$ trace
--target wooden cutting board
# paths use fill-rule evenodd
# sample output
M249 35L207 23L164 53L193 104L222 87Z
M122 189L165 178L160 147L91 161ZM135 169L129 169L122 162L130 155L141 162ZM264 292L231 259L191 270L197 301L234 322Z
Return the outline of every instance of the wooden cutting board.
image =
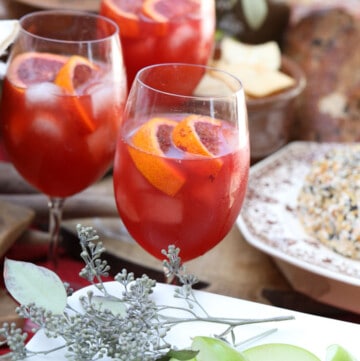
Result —
M16 314L15 310L18 305L9 295L4 289L0 289L0 327L4 322L11 323L13 322L16 323L17 327L22 327L24 324L25 320L21 318Z
M29 226L34 218L35 214L33 210L29 208L6 202L0 201L0 259L10 247L20 236Z
M0 260L11 246L22 234L30 225L34 217L34 211L28 208L0 201ZM23 324L23 320L19 319L15 313L15 309L17 305L13 299L7 294L5 290L0 288L0 325L4 322L15 322L19 325Z

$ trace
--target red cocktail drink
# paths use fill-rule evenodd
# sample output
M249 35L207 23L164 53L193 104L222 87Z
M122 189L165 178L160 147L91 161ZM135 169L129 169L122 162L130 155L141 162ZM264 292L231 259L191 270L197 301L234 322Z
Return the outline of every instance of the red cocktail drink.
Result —
M1 116L1 134L9 159L22 176L30 183L49 198L50 258L56 268L56 252L64 199L85 189L103 176L112 165L117 135L123 116L123 110L127 94L127 86L117 25L108 18L86 12L53 10L30 13L21 18L19 22L19 32L11 48L2 93Z
M114 167L114 182L117 206L122 219L130 233L142 247L157 258L164 258L160 251L172 243L181 249L181 258L185 261L200 256L220 242L232 227L238 215L244 198L248 178L249 156L249 146L247 142L239 146L239 134L237 128L227 122L195 115L178 115L164 114L152 119L130 134L122 132L119 140ZM201 149L202 145L197 143L199 139L211 150L211 154L205 149ZM196 150L198 154L189 153Z
M215 22L215 5L213 0L106 0L102 0L100 13L114 20L120 28L120 36L127 73L129 87L131 85L137 71L146 66L153 64L169 62L179 62L197 64L206 64L212 53L214 40Z
M66 197L81 191L102 177L112 164L115 148L116 135L121 122L125 98L125 85L113 80L104 64L89 62L83 58L72 59L68 57L45 53L22 53L11 64L3 85L2 128L3 139L11 161L24 178L45 194L58 197ZM64 66L75 59L76 65L76 94L68 88L57 75ZM30 79L25 76L27 65L36 62L39 70L44 75L46 69L46 79L41 75L32 74Z
M162 252L171 251L174 245L180 252L181 260L187 261L202 255L222 241L233 225L240 211L247 187L249 167L249 137L245 97L244 91L239 79L226 72L211 67L194 64L174 63L163 63L145 67L137 73L127 100L115 155L113 178L117 209L128 231L143 248L159 259L167 258ZM169 283L173 275L165 272Z

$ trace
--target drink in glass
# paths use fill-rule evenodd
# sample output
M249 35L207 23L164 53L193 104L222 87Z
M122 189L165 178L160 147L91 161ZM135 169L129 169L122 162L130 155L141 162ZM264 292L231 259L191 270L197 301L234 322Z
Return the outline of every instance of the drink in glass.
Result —
M121 39L129 86L130 86L138 70L148 65L167 62L179 62L199 64L206 64L212 54L214 40L215 22L215 4L214 0L121 0L102 0L100 9L100 13L114 20L119 26Z
M181 249L181 258L185 261L193 259L203 254L220 242L232 227L239 213L246 191L249 166L249 146L245 100L243 90L239 81L228 74L211 68L181 64L163 64L147 67L139 72L130 92L117 146L114 167L114 186L117 205L121 217L128 231L141 246L157 258L163 258L161 251L173 244ZM219 82L214 91L203 93L197 83L204 74L210 72L221 75L213 80Z
M90 14L67 11L40 11L26 16L20 20L21 28L19 35L13 46L3 87L2 99L1 130L4 143L11 162L26 180L50 198L50 227L53 247L57 237L63 200L83 190L101 178L108 170L112 164L115 150L116 137L122 118L127 88L117 27L113 22L106 18ZM51 257L56 257L53 250Z

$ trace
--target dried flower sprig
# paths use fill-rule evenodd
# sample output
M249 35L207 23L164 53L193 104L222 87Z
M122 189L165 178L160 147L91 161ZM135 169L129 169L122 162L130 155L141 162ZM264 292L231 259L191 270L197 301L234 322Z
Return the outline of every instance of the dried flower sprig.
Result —
M93 228L78 225L77 230L81 248L81 256L85 264L79 275L87 280L99 291L100 295L91 291L78 298L83 310L76 310L67 303L67 288L61 287L53 272L26 262L5 260L4 278L7 289L20 304L17 310L19 316L30 320L37 327L32 331L36 332L41 329L48 338L60 338L59 346L53 349L40 352L29 351L26 346L27 335L13 325L4 324L0 331L0 339L3 338L2 345L6 342L11 352L0 359L20 360L39 353L45 354L64 349L69 360L85 361L101 359L105 356L117 361L167 361L172 357L183 360L189 360L197 354L191 350L178 350L165 339L169 332L177 324L200 321L225 325L225 329L218 337L224 339L230 335L231 341L235 343L234 329L244 324L288 320L293 316L258 319L237 319L213 317L206 311L197 298L192 286L199 281L194 275L187 274L179 256L180 250L172 245L163 254L167 257L163 264L168 278L177 280L180 285L176 287L174 296L184 300L186 307L170 305L159 305L154 302L152 295L156 282L145 275L135 279L134 274L124 269L113 278L124 289L120 298L108 293L103 278L108 276L110 268L106 261L101 258L105 248ZM25 296L21 281L23 277L34 277L41 283L48 283L48 287L53 287L52 291L48 290L47 294L55 293L51 300L31 298L31 294L38 294L31 289ZM169 311L182 311L182 317L169 316ZM33 288L39 282L33 282Z

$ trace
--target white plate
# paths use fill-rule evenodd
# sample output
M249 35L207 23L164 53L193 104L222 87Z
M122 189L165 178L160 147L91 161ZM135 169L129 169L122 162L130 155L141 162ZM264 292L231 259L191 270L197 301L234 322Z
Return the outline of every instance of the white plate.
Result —
M326 347L334 343L340 344L354 355L360 355L360 345L358 341L360 326L352 323L344 322L287 310L275 307L213 294L201 291L196 291L196 295L201 303L211 315L221 317L254 318L290 315L295 316L294 320L283 321L274 323L266 323L243 326L237 329L236 334L238 342L277 327L277 331L262 339L247 345L246 348L257 344L275 342L289 343L303 347L317 355L320 359L324 361ZM199 335L210 336L224 330L224 326L198 322L194 322L175 327L169 334L169 342L179 347L188 347L191 343L191 337ZM153 297L157 304L162 304L184 306L184 301L174 298L174 286L157 284ZM48 349L50 347L55 347L61 344L61 340L49 340L42 333L37 333L28 344L28 348L35 351ZM55 360L59 361L66 360L63 351L59 351L47 355L28 358L29 361ZM78 310L80 306L78 300L80 294L84 294L90 288L85 288L75 294L69 299L69 303ZM110 282L105 285L111 294L120 295L121 287L117 282ZM177 317L179 311L174 311Z
M344 144L332 143L293 142L251 168L247 195L237 224L246 240L255 247L274 257L277 263L294 288L320 301L356 312L360 312L360 262L346 258L334 252L306 234L296 215L297 197L300 189L314 159L320 156L332 148L345 146Z
M98 11L100 4L100 0L15 0L21 3L39 8L46 9L69 9L73 10L92 11Z

